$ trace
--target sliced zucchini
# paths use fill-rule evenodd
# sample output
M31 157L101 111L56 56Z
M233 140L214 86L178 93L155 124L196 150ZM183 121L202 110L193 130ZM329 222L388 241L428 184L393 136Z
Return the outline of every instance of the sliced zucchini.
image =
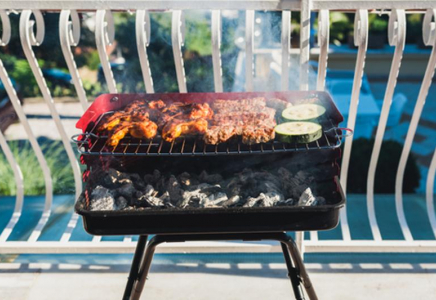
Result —
M282 118L287 121L306 121L315 120L324 114L326 110L323 106L316 104L309 103L311 104L301 104L286 108L282 113Z
M276 137L280 141L288 143L308 143L318 140L322 135L322 128L319 124L312 122L287 122L278 125L275 127Z

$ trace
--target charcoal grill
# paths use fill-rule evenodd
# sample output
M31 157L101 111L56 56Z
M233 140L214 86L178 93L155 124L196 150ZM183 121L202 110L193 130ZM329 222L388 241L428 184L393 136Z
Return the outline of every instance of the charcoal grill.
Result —
M131 170L139 166L148 168L165 163L171 167L178 165L194 167L206 162L219 166L228 165L237 160L250 162L274 164L283 159L291 160L297 162L310 160L315 167L326 170L328 191L326 195L327 205L317 206L246 207L228 208L192 208L186 209L174 208L120 211L89 211L89 191L88 187L76 204L76 212L82 215L86 231L95 235L140 235L128 282L123 299L138 299L150 266L155 247L162 242L201 240L278 240L281 244L296 298L303 299L300 287L301 281L311 299L317 299L294 243L284 232L289 231L316 230L328 230L338 225L339 209L345 205L345 198L337 178L339 171L337 161L340 156L340 150L342 131L337 125L344 120L329 95L324 92L274 92L272 93L198 93L176 94L108 94L98 97L81 118L76 126L84 132L71 138L77 144L82 163L88 165L83 177L85 182L93 168L103 165L116 164L117 168ZM275 141L253 145L244 145L237 138L218 145L206 145L200 139L193 137L181 138L171 143L164 142L159 136L151 140L143 140L126 137L115 148L107 145L108 136L97 134L96 130L104 116L110 114L137 99L192 103L212 102L216 99L244 99L256 97L276 98L288 101L292 103L316 101L325 107L327 112L320 122L325 132L319 140L306 144L292 144ZM149 243L145 249L146 237L151 234L157 234Z

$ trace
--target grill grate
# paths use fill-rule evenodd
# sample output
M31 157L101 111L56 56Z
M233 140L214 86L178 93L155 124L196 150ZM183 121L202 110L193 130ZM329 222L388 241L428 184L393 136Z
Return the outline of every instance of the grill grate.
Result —
M252 145L243 144L240 139L232 139L227 142L216 145L207 145L199 137L192 137L180 138L170 143L164 141L159 135L151 140L145 140L129 137L128 136L121 140L117 147L107 146L108 136L95 134L96 129L105 115L115 113L113 112L107 112L101 115L91 130L85 133L73 136L72 140L77 144L79 153L86 155L137 156L191 156L224 155L260 154L302 151L339 148L341 144L342 133L338 133L338 128L334 126L333 122L329 119L323 126L328 125L321 138L311 143L306 144L288 143L274 141Z

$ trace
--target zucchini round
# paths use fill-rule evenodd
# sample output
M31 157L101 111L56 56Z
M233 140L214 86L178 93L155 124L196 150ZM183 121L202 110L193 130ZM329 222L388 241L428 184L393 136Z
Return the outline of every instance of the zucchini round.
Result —
M322 135L322 128L319 124L312 122L287 122L277 125L275 128L276 138L282 142L291 143L310 143L319 139Z
M326 110L323 106L316 104L308 103L310 104L301 104L290 107L283 110L282 114L282 118L287 121L306 121L315 120L324 114Z

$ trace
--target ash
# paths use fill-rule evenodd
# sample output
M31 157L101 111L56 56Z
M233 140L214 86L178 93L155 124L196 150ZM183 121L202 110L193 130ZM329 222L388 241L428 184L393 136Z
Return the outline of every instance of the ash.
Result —
M314 178L304 171L299 171L293 174L284 168L279 168L275 173L264 171L254 171L250 169L246 169L227 178L223 178L220 174L208 174L205 170L198 175L185 172L178 175L170 174L163 174L157 170L143 176L136 173L124 173L110 168L103 176L98 172L94 176L91 197L90 210L131 210L136 209L141 210L153 208L157 209L174 208L205 208L250 207L297 206L307 206L326 205L326 200L322 197L314 196L311 186L315 186Z

